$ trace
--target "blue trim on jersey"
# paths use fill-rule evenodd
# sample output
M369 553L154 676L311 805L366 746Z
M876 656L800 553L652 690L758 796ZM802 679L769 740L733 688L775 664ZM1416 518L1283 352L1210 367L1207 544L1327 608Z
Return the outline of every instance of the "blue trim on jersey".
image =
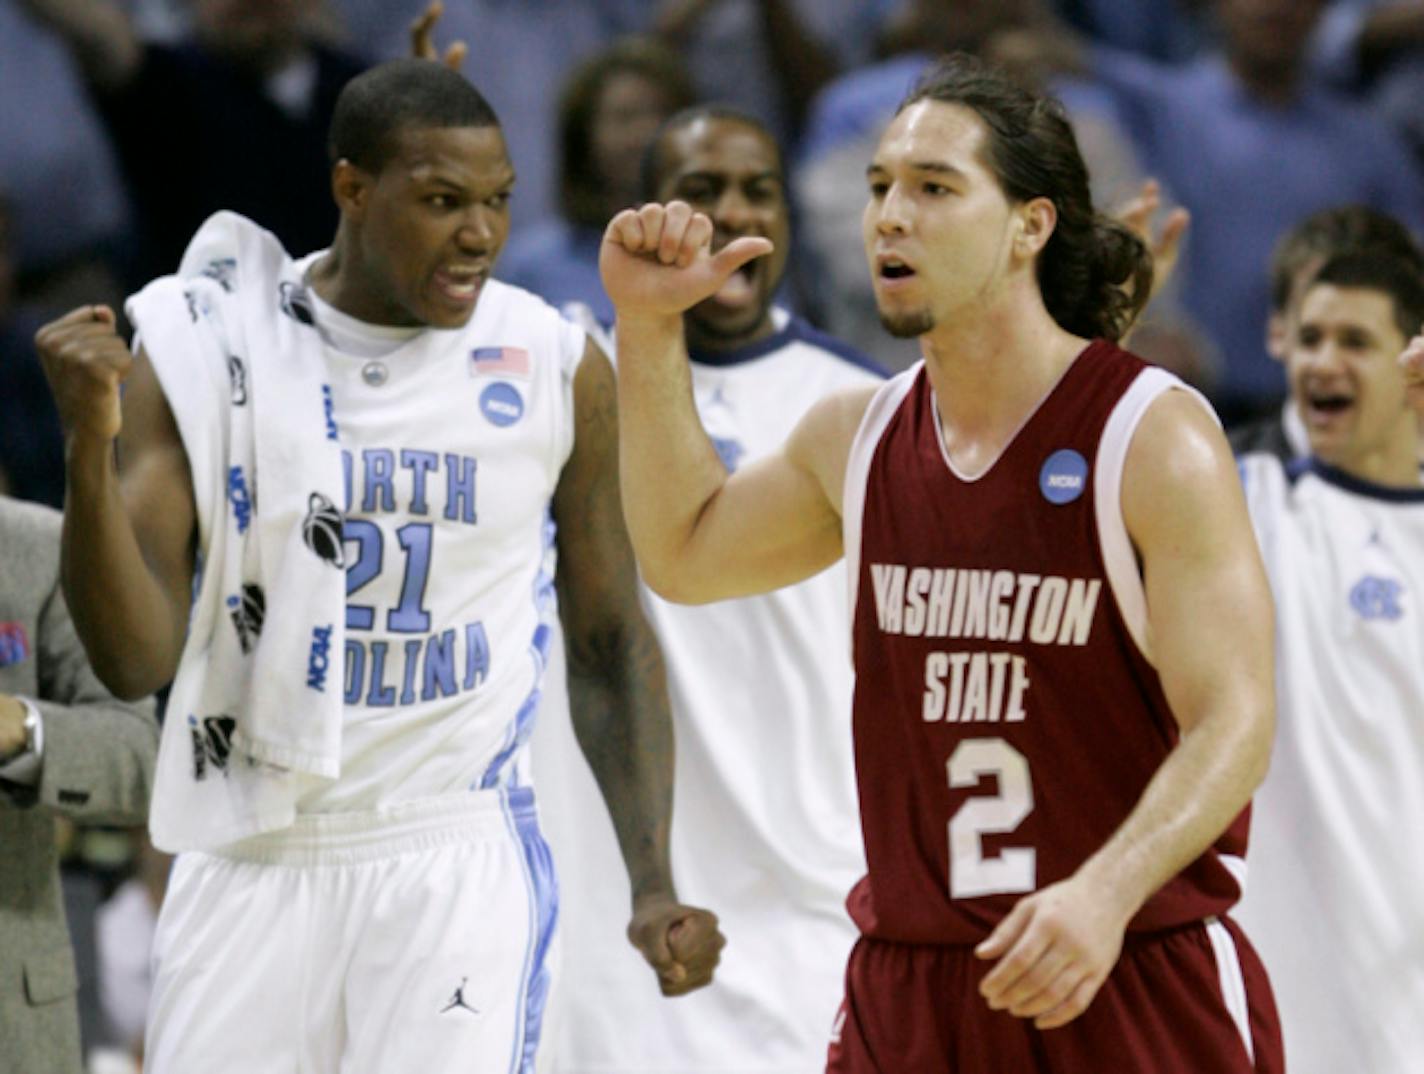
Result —
M551 854L539 829L532 788L523 787L508 790L503 799L506 822L522 853L531 924L519 991L510 1074L533 1074L551 982L548 956L559 914L559 891Z
M539 620L531 638L529 653L534 666L534 682L509 727L504 745L496 755L478 783L478 788L484 790L500 786L504 779L506 766L531 737L542 696L542 683L547 667L552 633L551 618L558 612L553 572L547 568L556 537L556 529L550 509L546 509L542 533L544 565L536 576L531 595ZM518 771L510 773L509 785L518 785Z
M692 361L702 365L719 367L736 365L761 358L793 342L804 342L884 379L888 379L889 373L870 358L844 342L814 328L799 315L791 315L784 328L761 340L743 347L722 351L711 351L700 348L689 348L689 355Z
M1312 456L1303 462L1303 468L1330 484L1351 493L1386 502L1404 504L1424 504L1424 487L1407 488L1383 486L1344 472Z

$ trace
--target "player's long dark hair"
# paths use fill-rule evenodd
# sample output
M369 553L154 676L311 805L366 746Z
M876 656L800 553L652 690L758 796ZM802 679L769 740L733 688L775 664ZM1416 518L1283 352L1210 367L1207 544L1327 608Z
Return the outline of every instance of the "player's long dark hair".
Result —
M898 110L925 99L961 105L975 111L988 130L987 161L1009 200L1021 203L1044 196L1052 201L1057 209L1057 224L1037 263L1037 276L1046 308L1060 326L1075 335L1120 340L1149 297L1153 270L1151 255L1140 238L1123 225L1093 210L1086 167L1062 105L1056 99L1027 91L996 67L968 54L954 53L944 57L921 76Z

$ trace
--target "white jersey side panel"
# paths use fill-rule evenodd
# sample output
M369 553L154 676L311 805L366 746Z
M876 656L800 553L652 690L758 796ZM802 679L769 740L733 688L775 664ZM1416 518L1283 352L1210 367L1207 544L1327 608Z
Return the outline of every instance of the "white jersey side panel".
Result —
M1418 1072L1424 1058L1424 694L1424 494L1390 493L1311 469L1291 481L1274 456L1248 455L1241 460L1242 476L1277 604L1279 717L1270 773L1255 798L1248 881L1239 916L1271 974L1280 1011L1289 1068L1296 1074L1337 1074L1348 1069L1383 1074Z
M671 854L680 897L715 910L728 941L712 986L671 1002L659 995L653 975L623 937L630 902L611 829L567 726L543 720L533 750L546 830L569 898L562 907L562 978L549 1035L554 1069L563 1072L802 1072L821 1069L855 931L843 906L846 894L865 869L854 786L850 723L851 671L846 652L847 611L844 567L838 564L810 580L767 595L696 607L676 606L645 592L645 608L663 646L678 738ZM777 450L815 400L839 389L876 384L877 376L783 327L786 342L762 356L726 365L692 364L696 404L704 425L726 464L734 469Z
M553 535L548 506L573 438L572 383L585 336L535 296L493 281L486 284L470 322L459 330L428 330L383 359L358 358L327 348L334 405L346 469L347 618L341 775L333 784L312 780L298 804L302 813L362 809L482 787L517 785L519 759L538 705L555 609Z

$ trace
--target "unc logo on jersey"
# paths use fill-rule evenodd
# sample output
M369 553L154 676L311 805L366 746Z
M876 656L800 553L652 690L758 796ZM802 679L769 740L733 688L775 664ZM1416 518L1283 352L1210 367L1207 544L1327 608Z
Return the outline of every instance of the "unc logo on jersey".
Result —
M231 739L236 720L229 716L213 716L204 718L201 722L194 716L190 715L188 721L193 752L194 780L201 781L207 777L209 766L226 775L231 748Z
M1039 479L1040 489L1046 500L1056 505L1067 504L1079 498L1085 492L1088 470L1088 464L1082 455L1072 449L1062 449L1050 455L1041 468Z
M255 584L247 584L242 587L241 595L230 595L226 601L243 654L249 653L260 635L265 615L265 594L262 588Z
M719 458L729 472L735 472L741 459L745 454L745 447L735 440L712 436L710 439Z
M344 570L346 566L343 545L343 521L340 513L332 502L320 492L311 492L309 499L309 511L303 523L303 538L308 547L321 559L333 566Z
M315 326L315 316L309 299L304 288L297 284L283 281L279 286L279 299L281 311L302 325Z
M485 417L493 424L500 427L508 427L519 421L524 412L524 401L519 391L510 384L503 382L494 382L484 389L480 396L480 408Z
M1367 575L1358 581L1350 591L1349 600L1352 609L1365 620L1398 620L1405 614L1400 600L1405 588L1400 582L1390 579Z
M335 442L339 440L339 432L335 417L335 407L333 394L329 385L323 384L321 388L325 434L328 440Z

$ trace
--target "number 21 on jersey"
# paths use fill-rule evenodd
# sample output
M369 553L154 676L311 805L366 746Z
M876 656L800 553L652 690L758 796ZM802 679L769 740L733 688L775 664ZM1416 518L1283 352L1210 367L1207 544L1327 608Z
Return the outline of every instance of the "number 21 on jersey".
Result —
M1023 755L1000 737L961 740L947 762L949 787L956 789L976 787L986 775L997 777L998 793L967 799L949 821L949 885L952 898L967 898L996 894L1032 892L1036 886L1036 854L1033 848L1005 848L995 857L984 856L982 836L1013 832L1033 809L1034 799L1028 764Z

